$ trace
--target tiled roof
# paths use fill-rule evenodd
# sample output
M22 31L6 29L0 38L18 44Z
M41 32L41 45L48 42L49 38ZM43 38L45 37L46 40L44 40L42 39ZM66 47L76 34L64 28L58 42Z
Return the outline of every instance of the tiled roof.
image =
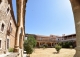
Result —
M69 35L62 36L65 37L76 36L76 34L71 34Z

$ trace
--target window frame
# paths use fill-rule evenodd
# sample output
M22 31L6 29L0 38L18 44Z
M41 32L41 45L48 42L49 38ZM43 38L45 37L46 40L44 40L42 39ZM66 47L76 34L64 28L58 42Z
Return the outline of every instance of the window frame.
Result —
M0 50L1 48L2 50L2 38L0 38L1 44Z
M9 4L6 10L6 14L9 15L10 12L11 10L10 5ZM9 9L9 10L8 9ZM7 10L8 10L8 11Z
M5 47L8 49L10 48L10 39L8 37L7 40L6 40L7 42L6 42L7 45L8 41L7 40L9 40L9 48L8 48L8 45Z
M0 24L0 32L3 33L4 33L5 29L5 22L2 20ZM1 30L2 22L4 25L4 30L2 32Z
M4 26L5 26L3 22L1 25L1 29L2 33L4 30Z

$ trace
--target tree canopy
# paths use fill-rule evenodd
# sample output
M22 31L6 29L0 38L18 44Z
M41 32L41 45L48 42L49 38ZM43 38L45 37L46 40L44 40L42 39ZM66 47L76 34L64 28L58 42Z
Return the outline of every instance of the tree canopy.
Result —
M36 41L34 37L35 36L29 35L28 34L27 40L24 40L24 50L25 50L27 54L32 54L33 50L33 49L36 45Z

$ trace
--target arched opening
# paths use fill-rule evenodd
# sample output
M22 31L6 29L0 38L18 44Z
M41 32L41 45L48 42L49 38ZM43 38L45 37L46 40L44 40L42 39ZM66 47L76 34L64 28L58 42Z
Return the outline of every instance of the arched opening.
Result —
M75 28L78 29L78 30L75 30L78 32L79 30L79 27ZM77 33L77 37L79 36L80 38L79 33L78 33ZM80 41L78 41L77 42L78 44L76 45L80 45L79 44L78 42ZM77 1L79 2L79 0L76 0ZM78 23L76 24L79 24L80 22ZM75 8L76 9L79 7ZM76 19L75 22L77 21ZM79 5L79 3L77 4ZM72 1L73 0L71 0L71 1ZM77 11L77 13L78 13L78 12ZM79 18L79 15L78 16ZM80 39L78 39L79 40L80 40ZM74 1L75 1L75 0L74 0Z
M10 9L9 10L9 6L7 9L7 13L8 13Z
M12 31L12 26L11 22L9 28L11 34Z
M5 30L4 29L4 24L2 23L1 27L1 31Z
M11 21L8 26L7 35L9 36L12 32L12 26Z
M50 32L48 31L52 30L51 33L54 34L56 34L53 32L56 32L56 33L57 35L60 34L64 34L64 33L68 35L68 34L72 34L75 33L74 19L71 4L70 6L70 1L66 0L68 1L62 1L64 0L57 1L57 0L53 2L52 0L50 1L46 1L48 2L44 1L40 0L42 1L28 1L27 10L27 15L26 20L27 18L26 23L26 25L27 31L25 32L35 34L40 34L45 35L43 34L49 35ZM65 40L63 39L62 39L63 41ZM57 33L56 31L58 31ZM66 39L68 39L67 37ZM54 6L51 6L52 5ZM47 29L48 28L50 29Z

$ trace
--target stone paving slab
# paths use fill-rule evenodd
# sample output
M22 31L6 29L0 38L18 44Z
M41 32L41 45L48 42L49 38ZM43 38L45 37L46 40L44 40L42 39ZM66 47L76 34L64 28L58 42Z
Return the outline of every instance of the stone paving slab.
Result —
M4 56L7 57L16 57L20 54L18 53L11 53L11 54Z
M11 53L7 53L5 54L0 54L0 57L5 57L5 56L10 54Z

